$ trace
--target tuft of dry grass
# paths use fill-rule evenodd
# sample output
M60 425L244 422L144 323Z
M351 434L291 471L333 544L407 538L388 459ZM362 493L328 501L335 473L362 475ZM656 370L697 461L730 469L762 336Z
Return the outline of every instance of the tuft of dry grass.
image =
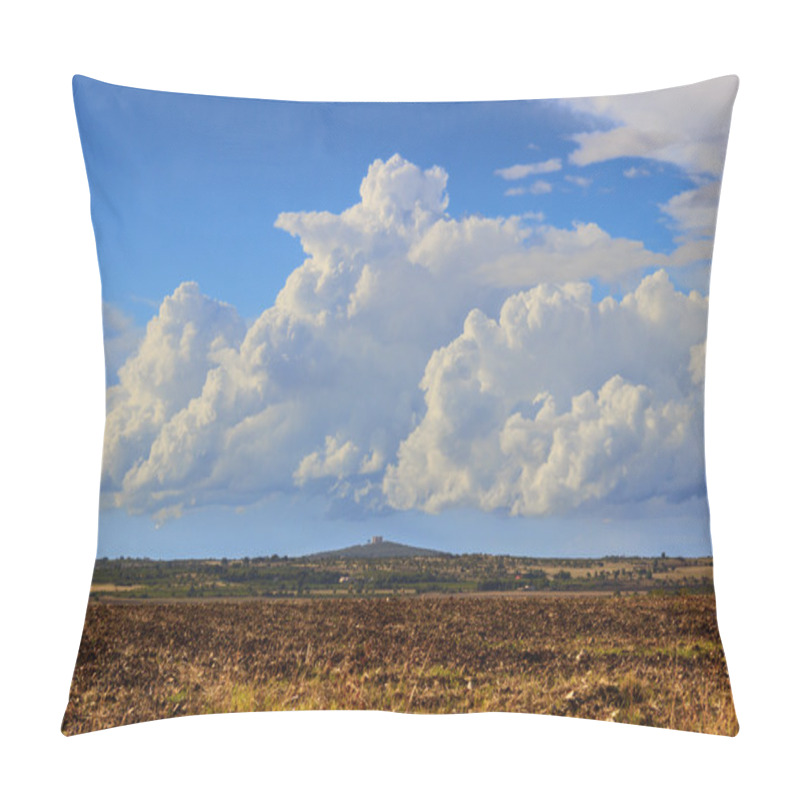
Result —
M415 713L520 712L563 715L735 736L738 728L722 646L718 634L713 596L659 597L424 597L346 598L322 600L171 603L90 603L62 730L68 735L164 717L217 712L305 709L373 709Z

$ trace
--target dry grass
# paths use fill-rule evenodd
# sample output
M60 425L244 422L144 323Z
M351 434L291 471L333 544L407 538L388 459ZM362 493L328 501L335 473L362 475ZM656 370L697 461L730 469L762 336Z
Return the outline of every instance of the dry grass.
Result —
M472 597L389 598L141 604L90 603L63 729L68 734L179 715L237 711L300 709L379 709L406 712L453 713L484 711L505 711L553 714L733 735L738 730L712 597Z
M91 586L91 592L114 593L123 593L140 589L145 588L143 584L118 585L109 583L93 583Z

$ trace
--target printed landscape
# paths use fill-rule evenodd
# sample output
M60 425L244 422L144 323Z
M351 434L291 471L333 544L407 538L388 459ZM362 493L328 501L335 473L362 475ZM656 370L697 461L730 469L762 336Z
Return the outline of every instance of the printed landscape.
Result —
M703 443L703 402L710 260L736 78L640 95L567 100L472 103L295 103L192 96L122 88L76 76L73 89L90 186L102 281L107 388L97 559L63 730L71 734L171 716L229 711L340 708L445 713L491 710L544 713L734 735L737 725L716 617Z
M670 558L540 559L480 555L416 554L417 550L382 541L346 550L296 559L278 557L160 562L130 559L98 561L64 731L69 734L164 717L230 711L313 709L361 709L446 713L501 711L544 713L734 735L737 725L715 612L711 559Z
M713 592L712 558L658 558L546 559L475 554L458 556L383 542L299 558L273 556L236 559L154 561L147 559L101 559L95 566L91 595L94 600L263 597L268 598L417 595L425 593L525 592L575 592L692 594Z

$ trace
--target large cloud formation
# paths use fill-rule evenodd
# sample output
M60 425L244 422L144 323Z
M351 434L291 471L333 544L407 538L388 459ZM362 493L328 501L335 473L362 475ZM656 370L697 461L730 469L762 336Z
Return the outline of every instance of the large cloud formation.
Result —
M232 307L202 295L196 284L182 284L163 302L137 350L119 370L119 383L109 389L103 489L109 503L162 520L193 506L249 504L275 492L318 492L367 512L387 508L436 510L466 504L518 514L550 513L598 500L627 503L657 496L676 500L701 489L700 403L706 307L703 296L675 291L663 270L643 279L637 289L620 300L593 301L589 279L604 281L636 275L648 267L675 266L681 256L650 253L641 242L614 238L592 223L561 230L524 217L452 219L447 213L446 174L439 166L424 170L398 156L373 162L361 185L361 202L342 212L282 213L276 226L299 238L308 258L289 277L273 305L248 327ZM684 206L677 202L667 211L680 221Z
M397 508L421 508L434 513L451 505L474 504L487 511L501 509L514 514L545 514L566 511L590 500L644 501L657 495L678 500L697 493L703 485L700 399L696 386L703 378L696 354L705 337L706 301L696 293L686 296L676 292L662 271L646 279L619 303L609 297L595 305L589 284L568 284L560 288L543 285L507 299L496 322L478 310L470 312L461 335L430 358L422 383L427 409L424 418L400 446L397 463L387 469L384 486L389 502Z

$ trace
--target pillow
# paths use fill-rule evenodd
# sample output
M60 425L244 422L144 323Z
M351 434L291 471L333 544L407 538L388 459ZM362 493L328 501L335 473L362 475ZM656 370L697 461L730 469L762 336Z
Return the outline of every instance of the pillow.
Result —
M303 709L372 709L434 713L505 711L553 714L735 736L738 727L716 619L703 444L703 393L710 260L730 118L738 81L734 76L645 94L567 100L446 103L304 103L194 96L125 88L75 76L73 87L102 279L107 398L97 556L86 620L63 726L68 735L141 721L212 712Z

